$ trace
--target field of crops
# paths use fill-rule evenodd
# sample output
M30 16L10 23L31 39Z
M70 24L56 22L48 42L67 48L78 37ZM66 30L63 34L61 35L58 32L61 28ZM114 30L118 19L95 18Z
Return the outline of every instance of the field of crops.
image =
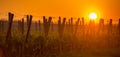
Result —
M0 20L0 57L120 57L120 52L119 54L120 48L120 21L119 19L118 24L114 25L113 26L111 18L109 24L104 24L104 20L102 18L99 25L98 24L94 24L94 22L90 22L89 24L85 25L84 23L84 19L78 19L74 25L72 20L72 18L68 20L68 23L65 22L67 22L66 18L63 18L63 19L59 17L58 19L58 23L56 24L55 25L52 21L52 17L50 17L47 19L44 15L43 18L43 23L40 23L40 21L36 22L32 22L32 15L27 15L27 22L24 22L24 19L20 20L19 21L15 23L13 20L14 14L10 13L9 12L9 16L8 21L4 21Z

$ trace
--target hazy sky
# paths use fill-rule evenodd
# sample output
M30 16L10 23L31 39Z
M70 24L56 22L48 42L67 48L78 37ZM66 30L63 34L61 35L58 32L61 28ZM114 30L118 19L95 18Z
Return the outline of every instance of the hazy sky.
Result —
M36 17L45 15L48 16L64 16L71 17L69 16L78 17L78 16L81 17L88 18L89 13L91 12L95 12L97 13L99 18L101 17L102 18L111 18L118 19L120 16L120 0L0 0L0 18L3 18L7 16L8 12L12 12L14 13L16 17L21 17L21 19L24 15L29 14L31 14Z

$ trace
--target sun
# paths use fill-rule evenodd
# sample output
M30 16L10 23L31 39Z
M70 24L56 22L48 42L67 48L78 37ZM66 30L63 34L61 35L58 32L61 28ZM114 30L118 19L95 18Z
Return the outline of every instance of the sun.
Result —
M96 20L97 16L98 15L94 12L93 12L89 14L89 18L92 20Z

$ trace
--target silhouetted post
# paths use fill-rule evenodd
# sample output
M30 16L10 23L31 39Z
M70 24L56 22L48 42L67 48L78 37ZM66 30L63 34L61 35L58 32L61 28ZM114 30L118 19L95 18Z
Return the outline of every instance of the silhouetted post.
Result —
M38 23L39 27L39 33L41 30L41 23L39 19Z
M0 31L3 32L4 30L4 21L2 20L0 20Z
M68 27L68 22L66 22L65 25L65 29L67 32L69 28Z
M30 31L32 20L33 15L32 17L32 15L28 16L30 15L27 15L27 18L31 18L29 19L29 23L27 33L25 42L29 42L28 41L30 35Z
M65 27L66 18L63 18L62 29L63 32Z
M6 42L9 43L10 41L11 36L11 32L13 20L14 14L13 14L9 12L8 14L9 16L8 15L8 20L9 24L8 22L8 28L6 36Z
M101 18L99 24L100 28L98 29L101 29L103 32L104 28L104 19Z
M52 20L52 17L49 17L49 19L47 23L47 32L46 36L47 36L50 29L50 25Z
M71 29L71 33L73 33L73 18L71 18L71 25L70 23Z
M81 22L83 34L85 34L85 27L84 23L84 19L83 16Z
M2 30L2 26L1 25L2 21L0 19L0 33Z
M2 31L2 21L0 19L0 31Z
M84 26L84 18L82 16L82 26Z
M38 26L37 22L35 22L35 27L36 33L38 29L37 30Z
M0 19L0 33L2 30L2 24L1 26L2 22Z
M60 39L63 35L65 25L66 21L66 18L63 18L63 22L61 22L61 17L59 17L58 22L58 29L59 37ZM63 46L60 42L59 45L59 51L61 54L62 50L62 46Z
M112 26L112 19L110 19L109 25Z
M78 20L76 22L75 29L75 33L73 34L76 34L78 29L79 21L80 23L80 18L78 18Z
M6 48L5 46L6 50L5 53L5 57L10 57L11 56L10 52L11 54L11 32L13 20L14 14L13 14L9 12L8 15L8 25L6 37Z
M61 17L59 17L58 24L58 32L60 36L61 34Z
M119 34L120 32L120 20L119 18L118 26Z
M69 30L68 28L69 32L71 29L70 22L70 18L68 21L68 26Z
M62 37L65 25L66 19L67 18L63 18L63 22L61 22L61 17L59 17L58 24L58 28L59 36Z
M120 18L118 24L120 27Z
M109 26L108 28L109 32L107 33L111 33L112 31L112 19L110 19Z
M22 30L22 34L24 34L24 18L22 18L22 25L21 23Z
M47 34L46 30L47 28L46 29L47 24L46 26L47 23L47 20L45 16L43 16L43 23L44 33Z
M18 31L22 32L21 31L21 20L18 20Z
M45 37L49 36L48 35L48 31L49 33L50 25L52 20L52 16L51 18L50 16L48 22L46 18L44 17L46 16L43 16L43 21L44 23L43 22L44 26Z

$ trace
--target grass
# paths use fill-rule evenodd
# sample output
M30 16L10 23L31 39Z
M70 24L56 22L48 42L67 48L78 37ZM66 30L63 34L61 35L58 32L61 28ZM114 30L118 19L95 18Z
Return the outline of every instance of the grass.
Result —
M106 27L104 31L100 31L97 29L90 30L87 28L84 29L86 31L82 31L84 30L82 29L78 29L78 32L74 34L67 30L65 31L64 32L63 36L59 36L58 32L54 31L55 32L50 31L48 37L45 37L43 32L37 32L31 31L30 36L28 43L24 43L26 35L26 33L22 35L20 32L14 30L13 32L12 30L11 46L7 48L11 48L8 50L6 50L11 52L9 57L11 56L12 57L120 57L120 52L119 54L120 48L120 34L116 31L118 30L114 29L111 31L109 31ZM0 34L0 46L6 47L5 40L6 33L2 32ZM22 52L22 56L20 56L21 54Z

